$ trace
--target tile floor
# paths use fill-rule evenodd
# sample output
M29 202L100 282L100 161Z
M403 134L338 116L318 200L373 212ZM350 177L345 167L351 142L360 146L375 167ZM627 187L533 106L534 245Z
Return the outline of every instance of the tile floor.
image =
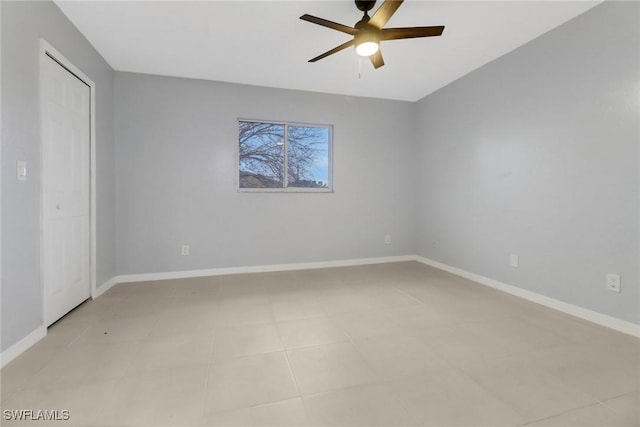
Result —
M49 423L56 426L231 426L267 425L282 426L327 425L352 426L640 426L640 341L425 266L414 262L316 270L226 276L117 285L95 301L88 301L50 328L46 337L0 371L2 409L62 409L70 411L70 420ZM1 425L30 425L2 420ZM38 421L31 425L46 426L46 422Z

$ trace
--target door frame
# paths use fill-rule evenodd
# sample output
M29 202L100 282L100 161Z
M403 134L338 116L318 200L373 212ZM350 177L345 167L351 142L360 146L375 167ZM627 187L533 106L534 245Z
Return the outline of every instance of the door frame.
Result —
M44 147L43 116L44 94L44 61L54 60L60 65L87 85L90 89L90 158L89 163L90 197L89 217L90 225L89 235L90 241L89 267L90 277L90 297L95 299L96 293L96 173L95 91L95 83L70 61L49 43L44 38L40 38L39 49L39 151L40 219L40 277L41 299L41 320L43 327L45 322L45 289L44 266L44 220L43 207L44 203L43 184L44 179L43 172L43 159L42 155Z

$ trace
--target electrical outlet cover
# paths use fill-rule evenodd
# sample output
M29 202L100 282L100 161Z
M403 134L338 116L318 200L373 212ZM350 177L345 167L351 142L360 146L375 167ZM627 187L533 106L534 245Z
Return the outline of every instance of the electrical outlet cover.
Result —
M621 279L620 275L614 274L607 274L607 280L606 285L607 289L613 292L615 292L620 293L621 291L620 287Z
M510 257L510 263L511 267L517 268L519 265L519 258L517 254L511 254Z

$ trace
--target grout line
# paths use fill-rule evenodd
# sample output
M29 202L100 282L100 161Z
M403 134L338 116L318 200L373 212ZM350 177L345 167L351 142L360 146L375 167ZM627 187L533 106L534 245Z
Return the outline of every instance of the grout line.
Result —
M209 351L208 363L207 368L205 374L205 381L203 394L202 399L202 404L201 419L205 417L206 399L208 390L210 374L211 372L212 366L214 362L213 357L213 352L214 346L215 341L216 329L214 328L211 333L212 336Z
M414 300L420 305L427 305L423 301L412 295L402 289L397 287L395 285L393 289L402 294Z
M592 403L576 407L548 416L540 418L537 418L533 420L525 422L522 426L526 426L543 421L552 419L565 414L576 411L585 409L590 407L594 407L600 405L605 406L600 402Z
M301 398L302 396L296 375L295 375L291 362L289 358L288 351L286 348L285 350L283 350L289 369L291 375L294 381L294 384L299 397Z
M83 331L65 346L65 348L72 347L74 343L80 339L86 334L87 334L91 326L86 326Z
M613 397L611 397L601 400L598 401L606 406L607 402L629 395L638 394L640 397L640 390L634 390L636 391L631 391L620 394Z
M267 405L283 402L296 399L302 399L302 395L297 397L290 397L282 399L275 400L271 400L264 402L252 404L245 406L235 407L212 412L218 414L222 414L250 408L254 408L262 406Z

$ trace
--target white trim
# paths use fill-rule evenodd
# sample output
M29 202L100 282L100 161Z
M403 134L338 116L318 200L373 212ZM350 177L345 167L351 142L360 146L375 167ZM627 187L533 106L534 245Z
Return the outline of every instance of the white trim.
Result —
M46 336L46 328L40 326L19 341L8 348L0 354L0 367L3 367L32 346L38 342L38 341Z
M414 259L419 262L476 282L483 285L493 288L530 301L562 312L591 322L620 332L640 338L640 325L597 312L530 291L492 279L451 266L425 257L417 256Z
M85 74L48 42L44 38L40 38L39 51L39 83L40 123L39 148L40 152L39 161L39 168L42 173L42 155L43 139L42 128L43 84L44 72L43 62L49 55L87 85L90 89L90 178L90 292L90 296L94 297L96 293L96 263L97 259L96 238L96 120L95 111L96 83ZM40 172L40 252L41 272L43 268L42 264L43 258L42 226L43 222L42 200L43 176ZM40 280L41 284L41 313L43 323L45 318L45 305L44 278L41 273Z
M96 289L94 294L92 296L93 299L97 298L103 294L116 284L120 283L120 281L118 281L118 277L122 277L120 276L115 276L117 277L113 277L105 282Z
M415 260L415 256L410 255L408 256L394 256L373 258L338 260L302 263L250 266L208 269L155 273L123 275L114 277L115 283L123 283L186 278L250 273L288 271L325 268L354 266L409 261Z

